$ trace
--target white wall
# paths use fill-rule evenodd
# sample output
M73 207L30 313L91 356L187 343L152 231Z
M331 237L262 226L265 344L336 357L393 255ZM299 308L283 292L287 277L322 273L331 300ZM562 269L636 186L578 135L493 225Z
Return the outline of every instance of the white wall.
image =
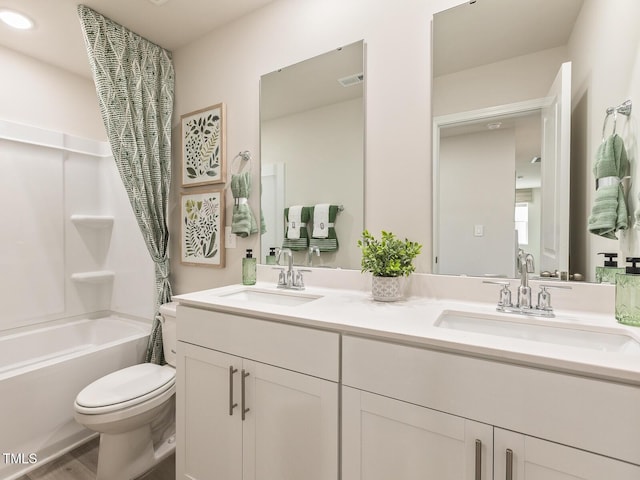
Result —
M421 0L406 0L402 2L373 2L365 0L279 0L201 39L195 43L173 52L176 71L176 112L174 141L179 142L179 115L219 102L226 102L228 160L241 150L249 149L256 159L259 152L259 79L261 75L345 45L364 39L366 44L366 136L365 227L377 234L382 228L424 244L423 253L416 262L418 271L429 271L431 254L430 129L430 23L433 6L438 3ZM240 282L241 276L241 258L245 248L257 249L259 236L239 240L237 250L227 249L226 269L215 269L180 265L176 260L179 242L175 235L172 244L172 280L176 293ZM171 231L179 232L179 183L173 183ZM259 179L259 167L257 161L252 165L254 180ZM249 202L256 212L259 198L253 195ZM175 154L174 171L178 171L179 159ZM228 202L226 218L230 218L231 206Z
M106 135L99 111L97 99L93 82L87 79L0 46L0 64L2 68L0 79L0 119L36 126L96 140L106 140Z
M433 103L432 107L434 116L492 107L545 97L556 76L560 65L567 60L567 48L558 47L454 73L437 77L433 81Z
M513 129L489 131L445 137L440 140L439 243L439 253L438 257L439 273L477 275L496 275L512 277L514 273L515 243L514 209L515 197L515 134ZM483 230L482 236L475 236L474 226L480 226Z
M154 277L153 266L145 247L112 158L107 156L108 149L93 82L12 51L0 48L0 64L12 74L0 76L0 143L0 175L4 184L0 191L0 222L9 234L0 236L0 293L10 307L0 319L0 330L35 322L78 315L101 310L112 310L151 319L154 303ZM17 138L61 138L63 132L67 141L76 141L98 149L92 154L84 154L59 148L31 145ZM115 217L114 228L103 231L77 226L70 221L71 214L109 214ZM116 271L115 280L99 287L70 281L73 273L104 269Z
M327 264L344 268L359 269L361 255L357 243L363 228L364 197L363 184L363 100L359 98L264 122L263 121L261 137L262 166L273 163L285 163L287 179L285 197L286 206L297 205L312 206L319 203L327 203L344 206L344 211L337 214L335 225L339 246L338 252L322 252L320 258L314 257L314 266ZM306 251L296 255L296 263L305 263Z

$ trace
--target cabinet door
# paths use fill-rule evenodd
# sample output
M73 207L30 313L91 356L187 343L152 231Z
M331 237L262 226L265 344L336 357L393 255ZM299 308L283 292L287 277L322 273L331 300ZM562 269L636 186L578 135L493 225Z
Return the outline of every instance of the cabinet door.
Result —
M348 387L342 388L342 480L422 480L427 479L450 480L490 480L492 475L493 441L493 427L422 407Z
M176 413L177 446L176 457L178 479L200 480L211 479L242 480L242 430L238 405L230 413L230 406L234 403L239 403L241 359L236 357L182 342L178 342ZM231 397L232 389L235 398Z
M244 360L245 382L245 406L247 410L243 427L243 458L244 480L336 480L338 476L338 437L339 433L338 400L338 387L336 383L264 364Z
M610 458L516 433L496 428L494 449L495 459L495 480L506 480L636 480L640 479L640 467Z

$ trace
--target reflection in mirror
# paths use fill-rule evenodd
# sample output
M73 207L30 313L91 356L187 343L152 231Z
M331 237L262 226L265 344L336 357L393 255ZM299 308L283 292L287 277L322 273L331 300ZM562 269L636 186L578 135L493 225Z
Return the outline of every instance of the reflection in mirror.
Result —
M363 42L361 41L262 76L260 91L261 174L262 189L261 202L266 228L261 240L261 263L265 263L271 249L286 247L294 251L294 262L298 265L360 269L360 253L356 244L364 227L364 80ZM294 225L295 216L307 225ZM321 204L331 205L327 212ZM285 220L285 211L289 216L289 225ZM305 206L300 212L295 206Z
M433 107L434 121L433 144L433 205L433 273L516 277L516 259L518 248L534 255L537 273L568 271L570 92L570 59L567 44L584 1L528 0L484 0L480 2L468 2L435 15L433 23ZM475 39L471 42L456 41L461 37Z
M439 183L437 203L439 208L438 237L438 262L434 267L438 273L516 277L515 255L504 255L507 251L521 248L540 259L541 115L539 109L529 112L496 116L481 120L448 124L440 128L438 177ZM463 191L477 191L472 203ZM466 249L472 249L483 254L464 255ZM470 233L468 225L473 225Z

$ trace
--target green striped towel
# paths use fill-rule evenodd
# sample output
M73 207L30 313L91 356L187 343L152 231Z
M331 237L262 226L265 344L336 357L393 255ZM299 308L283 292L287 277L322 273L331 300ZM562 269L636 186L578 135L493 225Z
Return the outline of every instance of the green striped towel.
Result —
M232 215L232 223L231 228L233 233L243 238L258 232L258 226L256 220L252 211L248 204L248 198L251 192L251 177L249 171L232 175L231 182L231 189L234 199L234 203Z
M285 223L285 237L282 244L282 248L288 248L293 251L298 251L307 250L309 243L309 236L307 228L310 218L310 207L301 207L300 220L303 223L299 225L297 229L289 228L290 223L289 220L289 214L290 208L296 208L294 207L288 207L284 209Z
M593 234L612 239L617 239L616 231L628 229L628 212L622 186L620 179L626 175L629 165L623 140L619 135L613 134L602 143L598 149L593 169L597 184L594 201L591 214L588 220L588 229Z
M334 252L338 250L339 245L335 228L335 223L338 212L338 206L334 205L330 205L328 209L328 217L329 225L326 234L321 234L316 227L317 218L316 208L321 206L317 205L310 208L311 212L311 216L314 220L314 228L310 244L318 246L319 250L322 252Z

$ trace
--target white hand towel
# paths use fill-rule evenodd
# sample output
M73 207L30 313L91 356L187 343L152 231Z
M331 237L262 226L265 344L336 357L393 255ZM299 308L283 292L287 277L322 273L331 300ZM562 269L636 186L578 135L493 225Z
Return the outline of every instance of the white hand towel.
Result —
M302 224L302 210L303 206L298 205L289 207L288 213L287 234L287 239L300 239L300 228L306 226Z
M313 231L312 238L327 238L329 233L329 227L331 226L329 222L329 210L330 204L316 204L314 208L313 219Z

